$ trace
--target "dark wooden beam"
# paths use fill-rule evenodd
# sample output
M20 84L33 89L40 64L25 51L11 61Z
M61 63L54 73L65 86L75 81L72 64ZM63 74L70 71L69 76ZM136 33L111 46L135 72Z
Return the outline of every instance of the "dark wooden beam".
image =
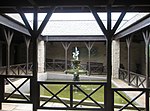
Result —
M20 15L26 26L31 35L33 34L32 28L31 27L22 9L20 7L18 8L17 9Z
M34 93L38 91L38 87L37 83L38 77L38 38L37 34L38 26L38 17L37 8L35 8L35 11L33 15L33 28L32 32L34 32L30 35L32 35L31 41L32 39L33 54L33 77L31 85L32 89L32 97L33 107L33 111L37 111L38 101L37 103L38 99L38 93Z
M126 10L123 10L121 13L121 14L118 19L112 30L113 35L114 34L122 21L126 13Z
M111 5L113 5L115 1L116 0L108 0L108 4Z
M55 10L56 13L77 13L86 12L90 12L89 8L86 6L72 6L68 7L70 6L64 7L66 6L60 6L62 7L57 7ZM129 6L128 11L129 12L149 12L150 8L150 6L143 6L137 7L133 6ZM16 7L10 7L8 8L0 7L0 13L18 13L18 10L17 12ZM45 13L49 12L49 8L48 6L44 7L42 6L38 6L38 9L39 7L38 13ZM123 6L115 6L113 7L112 5L112 12L121 12L122 10L125 6L126 5L121 5ZM22 7L24 13L34 13L34 7ZM96 6L95 9L98 12L107 12L106 7L107 6Z
M107 32L106 37L108 35L108 31L111 35L111 28L112 24L111 19L111 12L112 14L111 9L111 5L108 5L107 10Z
M58 6L71 6L86 5L102 6L105 5L105 6L107 5L109 1L105 0L81 0L83 1L79 0L60 0L62 1L58 0L44 0L44 3L43 0L36 0L36 4L38 4L40 6L50 6L48 5L55 6L53 5ZM139 0L138 1L136 0L129 0L131 1L127 0L128 1L122 0L114 0L116 1L112 4L115 6L120 6L128 4L135 6L145 6L150 5L150 4L149 0L141 0L143 1ZM16 1L18 0L9 1L5 0L7 1L3 1L0 5L1 6L13 7L14 6L29 6L27 7L31 6L30 7L34 5L32 3L27 0L23 0L20 2Z
M82 41L80 42L85 41L106 41L106 37L105 39L104 35L61 35L63 36L59 35L61 36L57 35L59 36L53 35L55 36L42 36L39 38L40 40L49 41L80 41L78 42Z
M112 40L113 34L111 28L111 22L112 24L111 19L111 6L109 3L107 6L107 32L106 30L107 34L105 35L107 39L106 44L106 54L107 66L106 70L107 68L107 85L105 94L106 94L105 102L106 100L105 105L106 111L112 111L114 110L113 105L113 100L114 102L113 97L113 95L111 87L112 73L112 57L111 59L112 51Z
M32 6L38 6L34 0L28 0L29 4L30 2Z
M91 11L97 22L99 26L104 34L105 35L107 35L107 31L102 21L96 11L94 7L92 6L89 7Z
M38 35L36 36L39 36L42 32L50 18L53 13L55 9L55 7L51 7L49 10L49 11L43 21L39 28L37 33Z
M25 26L22 25L17 23L12 19L3 15L0 15L0 24L7 27L22 33L26 35L30 36L29 32L28 31L25 27Z

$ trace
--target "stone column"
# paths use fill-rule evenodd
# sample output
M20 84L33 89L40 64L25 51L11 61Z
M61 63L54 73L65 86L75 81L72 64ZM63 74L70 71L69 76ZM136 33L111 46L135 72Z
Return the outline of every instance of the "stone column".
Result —
M45 48L44 41L38 41L38 73L44 73L45 61Z
M113 78L119 78L119 74L120 60L120 41L118 40L113 40L112 43L112 74Z

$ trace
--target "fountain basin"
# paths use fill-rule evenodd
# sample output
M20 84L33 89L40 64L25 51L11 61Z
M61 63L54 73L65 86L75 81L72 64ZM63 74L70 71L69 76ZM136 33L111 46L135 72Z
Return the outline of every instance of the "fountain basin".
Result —
M80 69L76 72L80 75L81 74L86 74L87 76L88 72L87 70ZM70 69L63 71L67 74L74 74L75 72L75 70L73 69Z

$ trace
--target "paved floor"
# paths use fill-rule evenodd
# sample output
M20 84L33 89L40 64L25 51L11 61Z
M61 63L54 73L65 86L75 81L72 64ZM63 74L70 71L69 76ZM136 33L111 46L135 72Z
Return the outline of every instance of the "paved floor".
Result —
M119 79L113 79L112 81L115 86L119 88L134 88L132 86L128 86L128 84ZM138 91L134 92L136 91L124 91L125 94L130 98L134 98L140 94L142 92ZM135 102L140 106L145 107L145 94L141 95L138 99L137 98Z
M24 104L10 103L3 103L2 110L0 110L1 111L32 111L32 104ZM63 107L62 104L58 103L49 103L49 106L52 106ZM40 111L58 111L56 110L37 110ZM70 111L68 110L58 110L61 111ZM87 109L89 106L86 106ZM80 111L82 111L81 109Z
M30 104L23 104L9 103L3 103L3 107L2 110L0 110L1 111L32 111L32 105ZM56 110L37 110L40 111L58 111ZM134 110L122 110L125 111L136 111ZM70 111L68 110L58 110L61 111ZM118 111L118 109L114 109L114 111ZM52 102L52 104L53 104L53 103ZM79 110L78 109L78 111L79 111ZM84 109L84 111L85 111L85 110Z

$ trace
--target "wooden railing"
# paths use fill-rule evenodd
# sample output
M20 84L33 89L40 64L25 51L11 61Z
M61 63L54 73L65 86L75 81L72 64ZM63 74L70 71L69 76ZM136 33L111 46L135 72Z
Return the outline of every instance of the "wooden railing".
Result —
M10 65L9 72L9 74L6 74L7 67L6 66L0 67L0 75L25 75L33 73L32 72L32 67L33 67L32 63L29 63L28 66L28 71L27 68L27 64L23 63L25 64L22 64Z
M117 108L118 110L119 111L123 111L124 109L128 109L130 106L130 109L138 111L149 111L149 93L150 89L146 88L112 88L113 92L113 96L115 94L115 93L127 102L127 103L123 105L125 106L121 106ZM138 93L137 95L134 95L133 96L132 99L128 99L120 92L126 92L131 93L132 91L133 95L135 92L139 92ZM143 104L142 106L137 104L136 104L138 99L142 96L146 96L142 99ZM115 100L115 96L112 97L114 97L114 101ZM114 103L116 102L112 103L115 105Z
M89 68L88 64L89 66L89 62L85 63L87 64L81 64L81 68L85 70L90 70L90 72L88 73L93 74L102 74L104 71L106 74L105 67L103 65L103 63L95 62L90 62L90 68ZM58 59L54 60L48 61L46 63L46 71L65 71L66 70L65 67L65 60L56 60ZM67 69L70 69L71 67L71 63L69 60L67 63Z
M64 71L65 69L65 62L61 61L55 62L57 61L53 62L46 62L46 70L49 71ZM72 67L71 66L71 64L68 64L68 68Z
M0 87L1 85L0 89L0 106L2 105L1 103L5 102L6 103L32 103L31 101L31 97L27 97L22 90L20 90L25 84L26 86L24 87L28 87L27 86L26 82L27 84L29 81L29 85L28 83L30 90L29 96L30 94L31 96L31 86L30 88L31 80L32 76L24 75L0 75ZM23 79L18 83L16 85L14 81L13 83L13 79ZM21 99L17 98L15 99L13 96L16 94L20 95ZM8 88L5 84L6 81L9 85L10 88L12 88L8 90L8 91L7 93L7 88Z
M32 103L37 105L33 105L38 109L43 109L72 110L93 110L104 111L106 107L106 100L105 102L107 87L107 83L105 82L91 82L93 81L84 82L78 81L80 82L73 82L75 81L70 82L66 81L67 82L57 81L34 81L37 85L37 92L33 91L33 82L32 76L26 75L17 75L22 73L25 74L25 64L20 64L20 66L16 65L11 66L11 71L14 73L11 75L5 75L6 67L2 67L1 69L2 71L0 72L4 75L0 75L0 102L0 106L1 108L1 103L5 102L10 103L15 103L13 102L20 103ZM133 107L131 108L140 111L144 110L149 111L149 93L150 89L146 88L131 88L129 89L125 88L112 88L112 94L116 93L128 103L123 106L119 107L116 107L121 111L125 109L128 109L128 107ZM136 74L137 73L130 72L131 76L131 81L132 85L136 85L138 84L138 87L143 86L144 84L145 79L141 80L141 77L145 78L144 77L144 76ZM30 93L32 97L27 97L20 89L21 87L28 82L29 80L30 82L30 90L31 92L32 89L33 94ZM96 95L101 88L104 88L104 98L104 104L101 104L103 103L97 101L93 96L96 92ZM141 93L130 100L127 99L120 92L124 92L125 91L130 91L137 92L135 91L141 92ZM137 106L134 102L142 95L145 95L145 99L146 103L145 104L145 108ZM50 94L49 98L45 101L41 100L41 97L40 90L42 88ZM69 98L66 102L63 98L58 95L63 92L67 88L69 88ZM5 92L5 82L7 82L15 89L11 92L10 92L6 97ZM62 103L64 107L57 107L46 105L48 103L52 101L53 101L53 99L57 100L57 102ZM83 98L77 101L74 97L74 89L80 91L84 96ZM93 89L90 93L84 90L79 86L83 86L85 85L92 85L92 86L96 85L97 87ZM55 85L63 85L63 87L58 89L59 90L54 92L46 85L50 85L48 84ZM19 86L14 84L15 83L11 81L11 78L25 78ZM121 70L120 71L120 78L123 79L128 80L127 71L123 69ZM15 100L10 98L16 93L14 92L18 92L22 98L23 99L17 99ZM32 102L31 98L33 99L32 95L36 93L36 97L37 101ZM85 106L87 105L91 107L79 107L81 106ZM114 96L113 95L110 99L114 100ZM137 82L135 78L138 78L138 83ZM19 73L17 73L18 71L18 67L19 69ZM132 84L134 83L135 80L136 84ZM32 67L32 64L29 66ZM90 99L90 102L86 102L89 101Z
M6 66L2 66L1 68L0 66L0 75L6 75Z
M104 92L103 92L105 97L107 95L105 95L106 82L69 82L51 81L39 81L38 84L38 108L36 109L48 109L71 110L93 110L104 111L105 109L105 101L103 105L101 104L96 100L92 96L98 91L102 88L104 88ZM40 100L41 98L40 90L41 88L48 92L51 96L45 101ZM69 88L69 95L70 97L68 101L65 101L64 98L62 98L58 95L65 90L67 89L65 88ZM97 88L96 88L89 93L80 87L85 85L92 85L92 86L96 85ZM76 100L74 97L74 92L75 90L80 92L86 97L84 97L77 101ZM49 106L48 104L49 102L53 102L53 99L57 99L57 101L63 105L61 106ZM63 85L63 87L57 90L59 91L53 91L53 90L47 85ZM94 106L91 106L87 104L87 105L91 107L84 107L84 105L87 106L83 103L88 99L92 100L91 101L91 105L94 104ZM81 106L83 107L80 107Z
M129 78L128 71L124 69L121 69L120 67L119 72L119 79L123 80L124 81L133 86L141 88L139 87L144 88L145 88L146 76L145 76L141 74L135 73L130 71L130 81Z

